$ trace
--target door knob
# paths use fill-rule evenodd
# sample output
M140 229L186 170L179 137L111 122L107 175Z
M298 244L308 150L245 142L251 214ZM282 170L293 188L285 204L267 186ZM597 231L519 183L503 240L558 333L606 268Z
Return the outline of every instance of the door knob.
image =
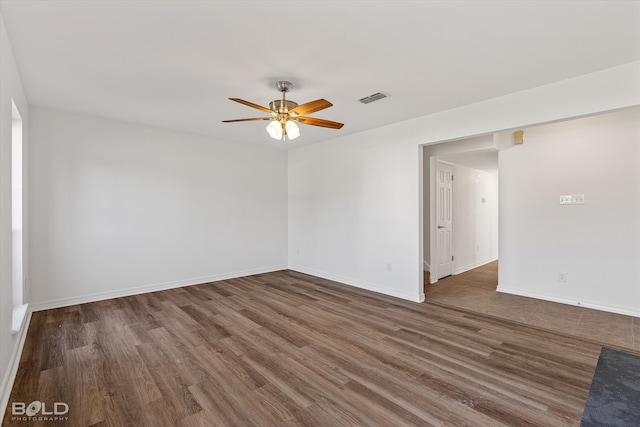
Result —
M440 229L445 228L445 226L442 226L438 225L437 228Z

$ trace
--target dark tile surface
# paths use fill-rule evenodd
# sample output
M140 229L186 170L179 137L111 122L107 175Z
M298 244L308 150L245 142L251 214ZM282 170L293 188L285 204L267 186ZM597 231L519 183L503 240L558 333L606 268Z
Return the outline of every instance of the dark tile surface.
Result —
M603 347L596 368L581 423L581 427L602 427L606 426L627 427L635 427L640 426L640 357L630 354Z

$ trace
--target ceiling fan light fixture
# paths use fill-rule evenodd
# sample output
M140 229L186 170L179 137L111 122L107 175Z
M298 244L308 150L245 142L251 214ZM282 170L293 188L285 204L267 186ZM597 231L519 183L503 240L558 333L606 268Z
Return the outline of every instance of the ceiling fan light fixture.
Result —
M295 139L300 136L300 133L299 128L296 123L290 120L288 121L287 121L285 125L286 133L290 141L291 140Z
M267 108L239 98L228 98L231 100L272 115L269 117L259 117L229 120L223 120L224 123L268 120L270 122L266 128L268 133L271 138L284 141L288 138L290 140L297 139L300 135L298 123L314 126L337 129L341 129L344 125L340 123L306 116L309 114L323 110L334 105L324 99L319 99L300 105L293 101L287 100L285 94L291 90L292 84L286 81L276 82L276 87L282 94L282 99L272 101Z
M266 129L269 134L271 138L276 139L278 140L282 138L283 132L282 127L279 121L275 120L272 120L266 128Z

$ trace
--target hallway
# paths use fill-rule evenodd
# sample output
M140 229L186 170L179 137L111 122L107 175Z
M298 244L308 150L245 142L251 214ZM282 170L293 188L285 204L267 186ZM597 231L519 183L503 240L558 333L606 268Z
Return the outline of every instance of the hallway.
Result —
M441 279L433 284L429 284L428 272L425 272L425 292L426 302L480 313L571 336L576 336L593 340L623 349L631 349L640 350L640 319L628 316L585 308L496 292L498 280L498 260L467 272ZM634 336L634 328L638 330Z

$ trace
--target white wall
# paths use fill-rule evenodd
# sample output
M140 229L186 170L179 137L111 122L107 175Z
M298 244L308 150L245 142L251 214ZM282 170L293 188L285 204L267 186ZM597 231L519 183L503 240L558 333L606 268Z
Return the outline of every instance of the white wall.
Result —
M498 175L461 165L457 163L454 167L453 200L453 220L454 252L455 258L454 265L455 269L454 274L458 274L498 259Z
M22 117L24 130L23 135L23 175L28 171L29 109L9 39L0 14L0 381L0 398L0 417L2 415L8 400L8 386L13 380L19 356L19 348L25 335L26 322L16 334L12 334L12 229L11 213L12 209L11 190L12 100L16 103ZM23 201L23 235L28 237L28 205ZM24 270L28 269L28 256L23 256ZM29 247L26 241L22 253L28 255ZM24 295L24 301L28 301L28 295ZM25 196L27 192L25 184ZM27 181L26 176L23 183Z
M36 308L65 305L80 302L285 268L287 263L287 187L286 152L220 141L205 137L35 107L31 116L32 167L31 172L32 233L31 282L33 301Z
M640 316L640 109L636 108L613 113L525 129L525 143L500 151L500 251L499 290L506 292ZM559 205L559 195L585 194L585 205ZM567 283L560 283L557 276L561 272L567 273Z
M640 61L411 120L289 151L289 262L290 268L412 300L422 300L423 237L422 232L422 158L419 154L418 145L465 138L498 131L565 119L640 104ZM392 262L392 272L386 272L385 265Z
M424 298L415 285L418 272L416 261L419 256L416 234L419 213L416 201L418 196L418 146L398 140L391 144L383 137L377 137L373 131L289 151L289 268L418 302Z

